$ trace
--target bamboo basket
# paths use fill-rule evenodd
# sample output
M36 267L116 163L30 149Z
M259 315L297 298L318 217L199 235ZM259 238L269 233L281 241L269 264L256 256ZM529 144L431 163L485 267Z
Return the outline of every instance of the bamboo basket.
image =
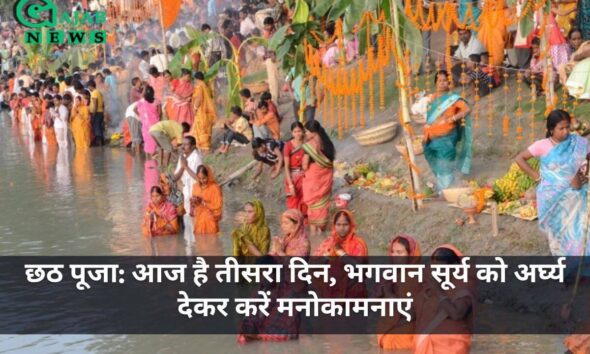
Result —
M362 146L367 146L380 144L388 142L392 140L396 136L397 132L398 122L389 122L366 130L354 135L355 140Z
M474 192L472 188L451 188L447 189L441 190L444 197L447 202L453 204L457 204L459 197L463 194L470 193Z
M423 147L422 143L423 135L416 135L413 141L413 145L414 155L419 155L423 154ZM401 155L407 154L407 150L405 142L405 140L400 141L395 147Z
M255 83L243 84L243 87L249 89L252 94L255 95L265 92L269 90L269 86L267 82L257 82Z

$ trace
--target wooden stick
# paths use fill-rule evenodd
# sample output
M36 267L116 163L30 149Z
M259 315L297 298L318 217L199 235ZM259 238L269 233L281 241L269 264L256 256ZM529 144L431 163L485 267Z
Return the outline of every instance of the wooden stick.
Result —
M397 73L401 86L399 90L401 107L402 121L405 125L410 123L409 96L406 84L406 77L404 74L402 63L396 63ZM421 190L419 175L412 166L416 166L415 160L415 156L412 139L408 131L405 126L402 126L408 154L412 187L415 194L419 194ZM400 42L399 23L397 6L393 0L390 4L390 10L392 14L393 24L393 38L398 53L403 53ZM412 200L412 207L413 211L417 211L422 205L422 200L414 198Z
M249 170L255 166L258 162L259 161L253 160L235 172L230 175L227 179L220 184L220 186L223 186L236 179L240 177Z
M499 233L498 228L498 213L497 204L494 200L494 202L492 202L491 210L492 214L492 237L497 237Z

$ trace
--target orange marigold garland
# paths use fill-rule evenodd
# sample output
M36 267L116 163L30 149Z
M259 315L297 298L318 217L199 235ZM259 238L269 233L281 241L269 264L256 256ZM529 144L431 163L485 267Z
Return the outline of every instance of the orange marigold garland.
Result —
M507 83L509 76L509 75L506 71L503 76L504 78L504 84L503 88L504 98L504 113L502 121L502 125L503 135L504 137L508 137L510 130L510 121L509 117L507 113L508 101L508 93L509 87Z
M522 100L522 86L521 88L523 75L520 71L517 74L517 99L518 105L516 113L517 121L516 133L516 137L517 141L521 141L523 139L522 114L522 106L521 108Z

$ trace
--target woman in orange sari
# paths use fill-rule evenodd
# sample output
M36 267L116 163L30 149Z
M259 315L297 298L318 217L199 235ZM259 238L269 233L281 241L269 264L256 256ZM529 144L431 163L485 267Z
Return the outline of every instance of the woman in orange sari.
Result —
M302 164L304 172L302 184L303 202L307 207L307 213L311 231L312 234L318 234L323 231L328 223L329 211L333 181L333 162L335 158L335 147L324 129L316 119L305 123L306 135L306 143L302 145L305 153Z
M172 95L169 98L167 105L167 112L169 119L177 121L179 123L186 122L191 125L193 124L193 113L191 105L191 98L193 94L193 88L191 80L191 72L186 69L182 69L182 75L180 79L173 80L171 84Z
M379 347L388 350L404 350L413 349L414 345L415 322L406 322L401 320L400 316L396 316L378 324L379 332L377 339ZM393 238L389 245L389 256L392 257L392 262L396 264L410 264L419 262L421 254L420 247L414 238L408 235L400 234ZM406 278L406 282L392 283L383 285L378 293L379 297L392 298L404 298L409 291L414 296L420 292L422 287L420 283L414 278Z
M431 277L427 278L422 290L418 295L415 302L417 311L416 320L417 333L426 333L415 336L415 349L414 354L444 354L448 353L461 354L468 354L470 350L474 310L476 296L475 289L475 279L470 273L467 283L454 281L455 288L447 291L441 289L440 284ZM438 264L461 264L462 253L451 245L442 245L435 250L431 257L431 262ZM433 333L453 333L451 334L431 334Z
M196 172L197 177L197 181L194 185L192 190L191 207L191 216L194 217L194 236L205 235L209 235L218 234L219 230L219 222L222 216L223 199L222 190L215 180L214 175L210 167L205 165L199 165Z
M216 119L216 111L214 102L209 89L204 80L204 74L198 71L195 75L196 82L192 98L192 106L194 113L194 123L191 129L191 135L194 136L197 141L197 145L200 151L207 152L209 151L211 147L212 129Z
M41 102L37 93L35 93L30 100L30 106L31 128L33 133L34 141L42 141L43 131L43 123L41 111Z
M177 234L179 230L179 226L176 207L171 202L167 201L162 189L158 186L153 186L150 191L151 195L151 199L146 209L142 229L144 236L164 236Z
M324 256L328 257L341 256L349 255L347 256L363 257L368 255L368 249L364 239L356 234L356 226L351 212L347 210L341 210L334 215L333 223L332 234L321 243L314 253L314 256Z
M493 66L501 66L504 60L505 41L507 33L507 21L508 17L506 13L505 4L503 0L499 0L497 1L486 1L483 6L483 10L481 16L479 17L480 27L478 34L478 38L487 49L490 54L490 60L489 64Z
M45 111L43 115L44 133L46 142L48 146L56 146L57 142L54 128L53 128L55 109L54 102L49 100L46 104Z
M314 252L314 256L325 257L330 257L327 261L330 265L329 275L336 280L337 286L332 287L323 282L315 283L319 296L326 298L365 298L367 295L367 289L364 283L349 278L343 267L347 263L355 263L366 261L360 257L368 257L368 249L364 239L356 234L356 225L351 212L347 210L341 210L336 213L333 219L332 233L322 242Z
M88 107L90 100L90 94L88 91L84 91L83 95L76 98L76 103L72 110L71 127L73 137L76 145L76 149L85 150L90 147L91 139L91 127L90 116Z

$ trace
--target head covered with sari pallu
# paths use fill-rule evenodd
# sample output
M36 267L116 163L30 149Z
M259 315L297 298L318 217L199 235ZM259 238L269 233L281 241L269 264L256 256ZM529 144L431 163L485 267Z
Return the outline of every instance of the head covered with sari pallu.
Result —
M283 252L291 256L309 256L310 250L310 244L304 222L305 218L302 212L297 209L289 209L282 214L281 218L287 218L295 224L295 231L288 235L286 234L283 242L284 248Z
M327 253L331 256L336 256L335 246L339 245L346 254L350 256L368 256L368 249L364 240L356 234L356 225L352 213L347 210L342 210L337 212L333 219L332 228L332 233L327 239L323 241L314 254L317 256L322 256ZM350 228L348 234L343 238L338 235L336 229L336 223L341 216L345 216L349 223Z
M234 256L248 255L249 252L245 241L248 241L257 246L257 247L264 255L268 252L270 240L270 230L267 225L264 207L260 200L256 199L247 203L247 204L253 206L255 215L254 219L251 223L245 222L232 232L232 237L234 241Z
M443 352L462 354L469 354L471 345L471 336L476 303L476 275L471 269L468 273L468 282L454 281L455 288L444 292L448 297L448 301L455 302L461 298L470 298L470 306L463 319L452 320L446 311L440 307L441 300L436 296L428 295L429 285L425 285L416 303L418 309L416 325L421 334L415 336L415 354L429 354ZM454 246L447 243L436 248L432 254L431 260L450 264L459 262L463 254Z

